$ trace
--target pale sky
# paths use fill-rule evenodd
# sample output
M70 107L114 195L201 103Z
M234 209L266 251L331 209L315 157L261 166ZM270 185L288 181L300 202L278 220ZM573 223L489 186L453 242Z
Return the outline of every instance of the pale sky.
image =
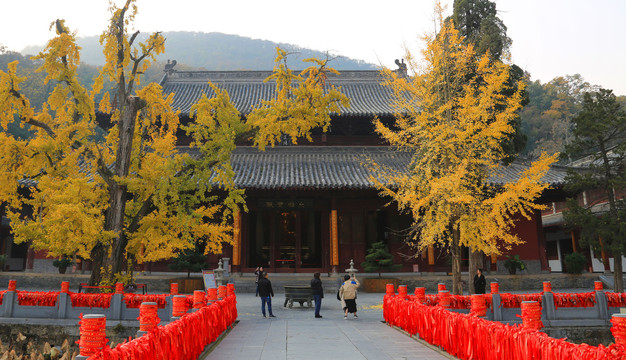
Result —
M401 57L405 43L416 55L423 45L418 36L433 29L434 0L320 0L312 1L290 0L178 0L174 1L152 0L137 0L139 10L135 28L144 32L156 31L184 31L219 32L292 44L323 51L328 51L377 64L394 67L394 59ZM626 95L626 0L496 0L497 8L513 42L511 50L513 62L531 73L533 80L539 79L544 83L557 76L579 73L590 83L614 90L617 95ZM50 23L57 18L64 18L71 29L77 30L79 36L99 35L106 27L108 18L108 0L22 0L2 2L3 19L0 23L0 44L18 51L29 45L42 45L54 34L48 31ZM451 14L452 0L443 0L442 4L449 4L447 13Z

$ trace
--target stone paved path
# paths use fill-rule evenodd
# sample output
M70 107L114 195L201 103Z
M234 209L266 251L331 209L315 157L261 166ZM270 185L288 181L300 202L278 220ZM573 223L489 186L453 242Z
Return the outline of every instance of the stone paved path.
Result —
M452 358L435 350L382 323L382 294L359 294L358 303L358 320L350 316L348 320L344 320L339 302L334 298L334 294L328 294L322 304L322 319L315 319L313 309L295 304L293 309L283 308L284 294L276 294L273 300L275 318L263 319L260 309L260 299L252 294L240 294L238 298L239 323L205 359L285 359L294 360L317 359L334 359L349 360L374 359L378 360L389 359L447 359Z

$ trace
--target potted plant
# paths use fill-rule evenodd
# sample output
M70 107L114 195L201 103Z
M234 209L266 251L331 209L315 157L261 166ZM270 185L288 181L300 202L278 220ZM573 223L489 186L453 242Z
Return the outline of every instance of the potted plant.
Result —
M511 275L514 275L518 269L521 270L525 270L526 266L524 262L520 259L519 255L515 255L512 257L507 255L507 259L504 263L504 265L508 270Z
M392 254L387 249L386 245L381 240L380 242L372 243L371 247L367 250L367 254L365 257L365 261L360 264L366 272L378 272L380 278L374 279L364 279L363 282L364 290L370 292L384 292L387 283L393 283L396 288L398 284L398 279L389 278L385 279L382 278L382 270L391 271L397 270L402 266L399 264L394 264Z
M72 264L72 260L71 259L66 257L61 258L53 261L53 266L57 267L59 271L60 274L65 274L66 272L67 267L71 265Z
M587 263L587 260L584 255L578 252L574 252L565 256L565 267L567 272L573 274L581 274L583 271Z

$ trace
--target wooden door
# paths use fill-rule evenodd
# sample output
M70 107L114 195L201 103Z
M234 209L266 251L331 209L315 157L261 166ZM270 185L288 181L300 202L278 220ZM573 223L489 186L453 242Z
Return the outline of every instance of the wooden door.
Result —
M365 218L363 212L356 212L354 213L347 213L339 214L338 218L339 236L339 264L338 271L342 272L345 269L349 267L350 260L354 260L355 267L362 271L361 264L365 259Z

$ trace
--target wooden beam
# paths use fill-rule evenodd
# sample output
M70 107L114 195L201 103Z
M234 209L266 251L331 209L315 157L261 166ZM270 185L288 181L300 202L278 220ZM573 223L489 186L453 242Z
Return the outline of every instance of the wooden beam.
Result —
M236 211L233 216L234 217L233 230L233 254L232 265L237 266L241 265L241 221L242 215L240 211Z
M432 266L435 264L434 247L433 245L429 245L428 248L428 263L431 267Z
M330 225L331 253L331 266L339 266L338 241L338 215L336 209L332 209L330 216L331 217L330 221Z

